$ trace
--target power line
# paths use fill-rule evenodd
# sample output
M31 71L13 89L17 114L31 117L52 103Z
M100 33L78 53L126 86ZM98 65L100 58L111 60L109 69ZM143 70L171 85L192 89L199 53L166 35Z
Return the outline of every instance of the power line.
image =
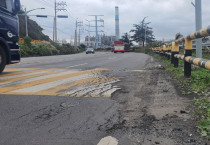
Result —
M64 34L69 35L69 34L61 30L62 29L57 28L57 30ZM53 27L48 26L44 25L39 25L46 28L52 29ZM52 32L52 31L51 30L51 32Z
M51 7L54 7L52 3L52 1L42 0L49 5L51 5Z
M42 2L42 4L44 4L45 6L47 6L47 7L53 7L53 4L44 0L39 0L40 2ZM43 3L44 2L44 3Z
M96 37L95 42L96 40L96 46L95 46L97 50L98 46L98 31L99 33L98 28L101 27L105 27L103 26L105 25L98 26L98 22L103 22L103 24L104 24L104 20L102 19L98 20L98 17L103 16L105 15L88 15L90 16L94 16L95 18L94 22L95 20L95 25L93 26L88 25L90 26L88 27L95 27L95 31L88 31L91 32L95 32L96 33ZM94 21L90 21L88 22L92 22ZM102 32L104 31L99 31Z
M53 37L53 41L55 41L56 43L57 39L57 12L62 11L66 11L67 4L65 4L67 3L63 1L59 2L56 2L56 0L55 1L55 4L54 2L55 7L54 11L55 11L54 23L54 27L53 31L54 29Z

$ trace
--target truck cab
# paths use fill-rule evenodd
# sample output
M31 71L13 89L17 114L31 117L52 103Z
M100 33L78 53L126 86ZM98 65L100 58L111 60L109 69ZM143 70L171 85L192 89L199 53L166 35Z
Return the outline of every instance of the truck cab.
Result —
M19 22L17 14L20 10L20 0L0 0L0 74L4 69L7 64L9 64L16 63L20 61L20 49L18 44L19 36Z

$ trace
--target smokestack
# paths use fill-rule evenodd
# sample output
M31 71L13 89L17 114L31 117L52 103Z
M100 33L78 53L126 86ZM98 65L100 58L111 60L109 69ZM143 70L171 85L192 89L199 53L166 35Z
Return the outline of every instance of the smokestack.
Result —
M117 5L115 8L115 34L116 40L119 40L120 38L119 25L119 9Z

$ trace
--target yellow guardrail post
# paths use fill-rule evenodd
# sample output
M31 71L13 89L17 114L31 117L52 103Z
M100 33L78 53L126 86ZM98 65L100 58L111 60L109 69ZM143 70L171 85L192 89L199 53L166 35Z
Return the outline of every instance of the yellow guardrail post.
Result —
M167 50L166 45L163 45L163 56L167 57L166 50Z
M169 44L167 47L167 53L168 51L167 58L169 61L171 56L170 55L171 50L171 46Z
M192 56L192 40L188 40L185 36L185 52L184 56L187 57L188 56ZM186 77L190 77L191 75L191 63L187 62L184 58L184 76Z
M172 43L172 49L171 62L175 65L173 66L177 68L179 63L179 59L174 57L175 54L179 54L179 43L173 42Z

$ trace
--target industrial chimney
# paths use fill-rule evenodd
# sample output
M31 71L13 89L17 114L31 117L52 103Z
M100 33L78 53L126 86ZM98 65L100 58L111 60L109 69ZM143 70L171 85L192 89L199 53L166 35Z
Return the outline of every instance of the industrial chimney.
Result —
M117 42L120 38L119 25L119 9L117 5L115 8L115 34L116 40Z

